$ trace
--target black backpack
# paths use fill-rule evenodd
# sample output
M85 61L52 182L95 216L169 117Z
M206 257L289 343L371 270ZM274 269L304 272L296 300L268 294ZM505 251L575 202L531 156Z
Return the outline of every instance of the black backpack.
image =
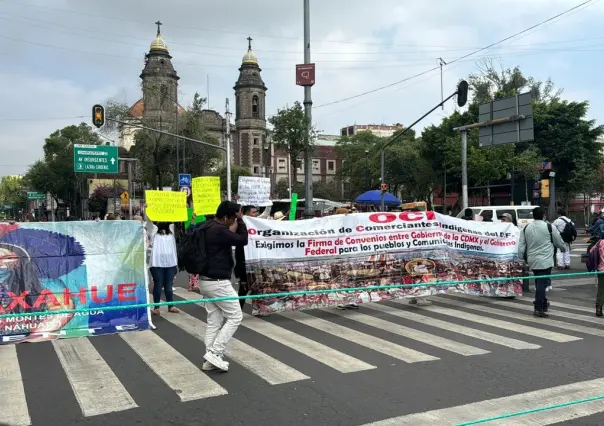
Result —
M568 221L562 218L561 219L565 222L565 226L561 234L562 240L567 243L571 243L575 240L577 236L577 232L575 227L572 221Z
M207 259L205 233L205 228L197 228L194 231L187 233L183 239L178 256L178 265L180 270L185 270L190 274L203 274L207 264Z

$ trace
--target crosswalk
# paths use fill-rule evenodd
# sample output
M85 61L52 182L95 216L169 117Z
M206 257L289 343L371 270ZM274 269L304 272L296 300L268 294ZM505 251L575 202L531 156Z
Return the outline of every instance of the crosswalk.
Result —
M226 355L230 362L268 386L276 386L317 379L317 371L351 375L386 367L392 363L413 364L437 363L448 357L488 357L499 351L536 351L550 345L563 345L589 338L604 338L604 321L593 316L592 308L553 302L551 317L545 320L533 317L531 300L522 296L515 301L487 299L463 295L447 295L432 298L433 304L411 306L404 300L362 305L359 310L324 309L312 311L284 312L264 319L245 314L240 330L229 345ZM32 424L31 408L39 402L28 397L27 388L22 375L29 366L21 362L20 355L29 353L47 345L55 356L83 417L90 417L145 408L145 403L134 392L127 369L116 369L116 356L105 359L107 352L125 350L124 359L136 359L145 366L146 374L154 375L165 391L173 394L178 401L185 402L228 397L235 389L215 374L201 371L206 326L204 310L194 305L178 314L166 314L156 321L157 331L130 332L108 337L68 339L42 343L0 346L0 412L6 425L17 426ZM195 301L200 296L175 287L176 298ZM116 348L101 348L105 341L112 341ZM343 350L343 346L359 348L355 351ZM170 334L163 333L161 328L173 330Z
M576 258L581 258L581 255L585 253L589 245L588 243L578 242L572 244L571 249L571 257Z

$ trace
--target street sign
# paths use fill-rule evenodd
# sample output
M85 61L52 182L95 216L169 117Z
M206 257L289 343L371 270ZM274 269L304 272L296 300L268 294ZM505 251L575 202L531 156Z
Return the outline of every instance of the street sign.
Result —
M74 144L74 171L81 173L98 173L115 174L119 172L118 161L118 148L114 146L100 145L84 145Z
M191 174L179 174L179 186L184 187L190 187L191 185Z
M531 93L527 92L519 95L498 100L485 104L479 106L479 122L482 123L494 120L504 120L509 118L509 121L491 125L480 127L479 132L479 145L482 147L533 141L534 139L534 130ZM523 116L526 118L520 118L517 116Z
M296 85L303 86L313 86L315 83L315 64L296 64Z
M120 197L122 201L122 205L127 205L129 201L129 193L126 191L124 191L120 196Z
M189 186L181 186L180 189L181 192L185 192L187 197L189 197L191 194L191 187Z
M27 199L30 200L45 200L46 198L46 194L42 192L27 192Z

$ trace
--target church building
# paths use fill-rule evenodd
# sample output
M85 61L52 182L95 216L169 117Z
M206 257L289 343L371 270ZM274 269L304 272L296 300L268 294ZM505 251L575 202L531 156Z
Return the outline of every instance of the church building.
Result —
M258 60L252 49L252 39L248 37L248 47L239 69L239 77L234 85L235 97L235 122L231 124L231 157L234 164L249 169L252 174L259 176L267 174L268 169L262 166L272 163L272 149L269 145L266 134L266 96L267 88L262 79ZM157 21L157 35L151 43L149 52L145 54L145 64L140 76L142 83L142 97L128 110L128 116L123 120L135 123L144 122L147 126L162 130L178 126L178 117L186 110L179 104L178 93L178 83L180 79L172 63L172 57L169 53L168 47L161 34L161 22ZM212 110L203 110L202 119L207 131L224 145L225 120L219 112ZM134 145L136 132L140 129L130 126L124 126L121 131L118 145L128 150Z

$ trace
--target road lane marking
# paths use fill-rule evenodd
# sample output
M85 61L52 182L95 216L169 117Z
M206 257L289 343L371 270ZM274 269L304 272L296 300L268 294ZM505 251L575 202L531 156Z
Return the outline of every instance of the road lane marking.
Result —
M397 309L386 305L374 303L363 304L363 308L371 309L401 318L459 334L467 336L494 344L503 346L519 350L532 350L542 348L539 345L527 342L464 326L452 323L405 310Z
M244 313L244 318L240 327L244 327L286 346L311 358L343 373L355 372L378 368L320 343L278 326ZM198 295L191 293L179 288L175 293L180 297L190 300L200 299ZM165 317L167 318L174 317L174 315Z
M347 310L345 311L334 311L333 314L382 330L439 348L465 356L482 355L490 353L489 351L461 343L429 333L418 330L395 323L383 320L364 313Z
M439 358L414 350L362 332L298 311L299 312L288 312L280 313L280 316L290 319L307 326L354 343L384 354L408 363L412 363L438 360Z
M226 356L270 384L275 385L309 379L309 377L281 362L267 355L263 352L232 337L225 352ZM166 320L178 327L193 337L205 344L206 323L181 311L179 314L174 314L162 316ZM202 359L204 348L199 347L200 361Z
M566 330L600 337L604 337L604 330L598 328L585 326L573 323L569 323L550 318L549 317L545 323L542 318L537 318L524 314L513 312L507 310L487 308L483 305L472 305L477 307L476 309L472 308L472 309L490 313L496 315L519 320L527 322L536 323ZM496 308L500 308L517 305L515 302L507 303L503 301L490 301L488 305L492 305Z
M514 413L538 409L542 407L568 403L574 401L596 397L604 394L604 379L597 379L533 391L469 404L400 416L367 424L362 426L449 426ZM589 416L604 412L604 401L600 400L592 402L574 405L512 417L507 419L485 423L491 425L524 425L529 426L558 424L563 421Z
M183 402L229 394L226 390L211 379L185 357L156 334L150 331L135 331L118 334L164 382L175 391Z
M557 342L566 342L582 340L582 338L549 331L542 329L482 316L473 314L467 312L451 309L445 307L444 306L417 306L417 308L428 311L461 319L467 321L478 323L487 326L508 330L514 332ZM481 309L483 307L443 298L437 298L436 300L440 303L483 312L490 312L489 308ZM402 302L395 301L397 304Z
M573 304L561 303L563 302L550 301L550 307L557 307L585 312L592 314L595 314L595 309ZM516 299L522 301L532 302L535 298L531 298L522 296L518 297L517 295ZM533 305L528 305L531 306Z
M22 377L15 344L0 345L0 411L2 424L6 424L9 426L29 426L31 423L23 383Z
M343 373L363 371L377 368L377 367L360 360L315 341L269 322L244 313L244 319L241 325L302 354Z
M132 409L138 406L112 370L87 338L75 338L71 339L56 340L52 343L77 400L85 417L93 416Z

